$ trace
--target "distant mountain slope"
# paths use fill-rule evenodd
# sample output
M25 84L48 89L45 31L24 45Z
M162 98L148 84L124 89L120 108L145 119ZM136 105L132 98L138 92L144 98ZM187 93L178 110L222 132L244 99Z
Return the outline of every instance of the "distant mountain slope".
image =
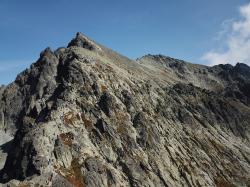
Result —
M41 53L39 59L28 69L19 74L14 82L9 85L0 88L0 131L1 139L0 164L3 168L0 172L0 181L3 186L51 186L55 187L68 186L173 186L250 186L250 67L239 63L235 66L227 65L220 65L211 67L194 64L160 55L147 55L134 61L127 58L93 41L80 33L77 33L76 37L69 43L67 48L60 48L55 51L48 48Z

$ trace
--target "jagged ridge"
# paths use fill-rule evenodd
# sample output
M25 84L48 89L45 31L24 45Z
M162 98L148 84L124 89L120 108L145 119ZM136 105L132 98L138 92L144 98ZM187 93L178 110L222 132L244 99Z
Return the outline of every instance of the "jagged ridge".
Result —
M29 68L17 76L16 80L8 86L0 88L0 125L1 133L15 137L12 141L6 140L2 146L1 160L5 163L0 176L0 182L16 185L75 186L222 186L249 186L250 163L249 134L250 110L249 105L250 91L249 87L250 75L250 68L246 65L240 63L235 66L227 65L220 65L212 67L193 64L161 55L148 55L134 61L122 56L107 48L96 43L78 32L76 36L69 44L67 48L60 48L54 51L48 48L41 53L38 61ZM3 157L8 154L6 162Z

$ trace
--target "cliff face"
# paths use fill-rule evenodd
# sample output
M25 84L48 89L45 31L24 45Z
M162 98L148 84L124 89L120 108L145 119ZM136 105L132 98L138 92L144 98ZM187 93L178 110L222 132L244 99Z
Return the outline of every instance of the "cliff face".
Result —
M250 67L239 63L235 66L227 65L221 65L210 67L190 63L160 55L147 55L135 61L126 58L78 33L76 37L69 44L67 48L60 48L54 51L48 48L43 51L36 63L32 64L30 68L19 74L14 82L7 86L0 88L0 122L1 144L0 158L2 169L0 173L0 181L2 185L19 186L93 186L226 186L250 186Z

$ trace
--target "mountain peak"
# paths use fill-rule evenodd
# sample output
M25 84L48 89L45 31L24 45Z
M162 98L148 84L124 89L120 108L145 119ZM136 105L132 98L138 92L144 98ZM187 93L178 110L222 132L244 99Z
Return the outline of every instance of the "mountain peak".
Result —
M77 32L75 38L73 38L70 42L67 47L69 48L70 47L74 47L72 46L84 48L92 51L96 51L101 50L101 47L92 40L88 38L88 37L83 34L79 32Z
M247 64L241 63L238 62L235 66L235 68L242 72L246 73L250 73L250 68Z
M242 64L230 67L226 65L211 67L188 63L184 61L161 55L147 55L139 59L137 63L97 43L78 32L66 48L59 48L54 52L48 47L40 54L40 58L26 70L18 75L17 80L5 87L0 87L0 186L75 186L97 187L108 186L244 186L249 185L250 167L249 159L250 155L250 86L249 67Z
M40 54L40 58L41 58L46 55L51 54L53 54L53 50L49 47L45 48Z

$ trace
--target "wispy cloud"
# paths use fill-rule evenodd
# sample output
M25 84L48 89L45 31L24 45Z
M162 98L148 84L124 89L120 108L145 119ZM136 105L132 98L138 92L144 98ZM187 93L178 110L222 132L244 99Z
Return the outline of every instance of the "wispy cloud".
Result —
M216 41L220 41L224 39L230 35L231 27L233 23L234 21L235 23L235 19L233 18L225 20L224 20L221 25L221 28L217 33L213 39Z
M247 64L250 65L250 3L239 8L240 19L237 20L233 19L225 21L222 25L222 29L218 34L216 38L217 40L221 41L222 46L225 46L224 50L220 50L219 48L214 49L206 53L202 56L202 60L206 61L209 65L223 64L228 63L234 64L237 62L242 62Z

